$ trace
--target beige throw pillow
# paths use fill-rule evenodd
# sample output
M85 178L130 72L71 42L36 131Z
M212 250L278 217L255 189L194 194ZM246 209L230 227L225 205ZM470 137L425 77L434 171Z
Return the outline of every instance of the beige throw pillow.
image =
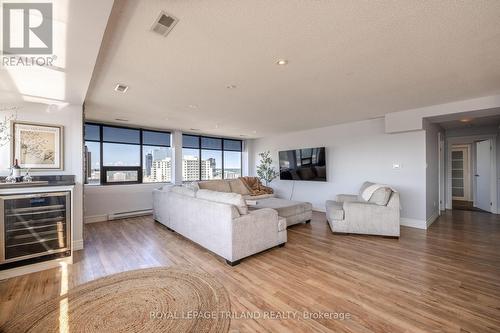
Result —
M248 214L248 208L245 201L241 195L236 193L228 193L201 189L196 192L197 198L215 202L228 204L233 205L237 208L239 213L242 215Z

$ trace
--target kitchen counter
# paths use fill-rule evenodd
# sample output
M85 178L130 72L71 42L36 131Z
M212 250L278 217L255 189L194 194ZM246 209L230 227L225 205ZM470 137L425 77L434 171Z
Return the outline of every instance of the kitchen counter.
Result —
M75 184L75 175L56 175L54 176L32 176L33 180L32 182L28 182L8 183L5 182L5 177L0 177L0 189L13 189L17 188L38 187L61 186L70 186Z

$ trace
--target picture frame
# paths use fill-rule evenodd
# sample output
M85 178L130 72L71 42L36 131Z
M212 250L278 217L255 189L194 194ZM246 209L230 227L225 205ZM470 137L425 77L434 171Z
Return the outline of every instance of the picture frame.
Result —
M14 164L15 159L17 159L20 167L24 169L41 170L64 170L64 147L63 143L64 133L64 126L38 123L13 121L11 125L12 144L11 165Z

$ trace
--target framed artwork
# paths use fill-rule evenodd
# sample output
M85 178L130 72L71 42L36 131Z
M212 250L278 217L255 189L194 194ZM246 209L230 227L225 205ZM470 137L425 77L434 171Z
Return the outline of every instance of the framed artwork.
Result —
M19 122L12 122L12 165L17 158L20 168L59 170L63 170L63 126L31 123Z

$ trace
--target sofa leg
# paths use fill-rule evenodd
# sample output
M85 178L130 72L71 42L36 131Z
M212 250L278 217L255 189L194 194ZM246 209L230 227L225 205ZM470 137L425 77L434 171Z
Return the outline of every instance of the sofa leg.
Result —
M282 243L277 246L279 247L284 247L286 243Z
M304 222L307 224L311 222L311 219L308 220Z
M235 266L239 264L240 264L241 260L232 261L226 260L226 263L231 266Z

